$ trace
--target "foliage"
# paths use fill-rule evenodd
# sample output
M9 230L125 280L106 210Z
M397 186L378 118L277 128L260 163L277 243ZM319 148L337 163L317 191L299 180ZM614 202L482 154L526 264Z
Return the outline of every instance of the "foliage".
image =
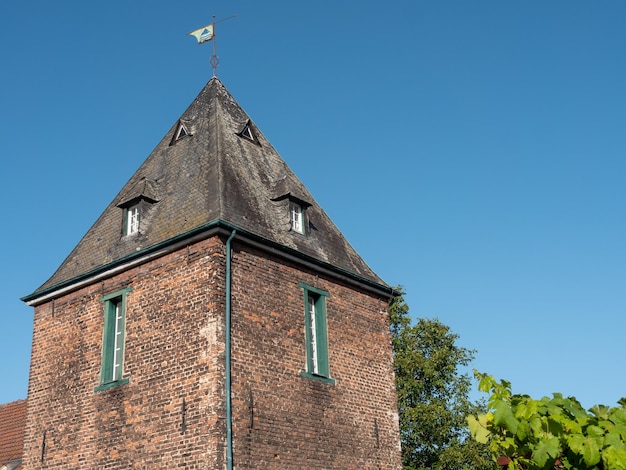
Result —
M488 412L467 418L472 437L479 443L489 443L494 459L499 458L508 470L585 469L618 470L626 469L626 399L622 398L617 408L597 405L586 411L574 397L566 398L556 392L552 398L533 399L526 395L513 395L509 382L503 380L499 382L489 375L475 372L481 391L491 393L488 403Z
M490 458L488 447L468 439L467 416L472 413L477 413L484 409L469 400L468 395L471 388L471 377L459 372L459 368L469 366L475 352L456 345L458 335L452 333L448 327L436 319L421 319L412 326L408 306L402 296L403 292L398 288L400 294L393 299L389 307L399 412L403 462L405 469L461 470L466 469L478 470L496 468Z

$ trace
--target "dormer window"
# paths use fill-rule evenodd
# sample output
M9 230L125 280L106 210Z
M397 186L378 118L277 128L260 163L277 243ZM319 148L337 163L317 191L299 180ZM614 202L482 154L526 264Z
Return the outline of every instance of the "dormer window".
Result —
M280 215L281 224L285 229L297 234L308 235L311 228L313 227L309 218L309 213L308 209L312 204L306 201L300 194L300 192L296 193L292 190L284 188L284 180L280 180L275 186L273 193L279 195L270 199L275 202Z
M250 140L254 140L254 137L251 130L249 125L246 125L242 131L241 134L241 136L249 139Z
M135 204L125 209L125 235L131 235L139 232L140 214L139 208L139 204Z
M290 201L289 206L291 229L292 230L299 233L304 234L304 211L303 206L298 203L294 201Z
M174 144L185 137L190 136L191 134L185 124L181 121L178 124L178 125L170 143L170 146Z
M177 134L176 139L177 140L182 138L188 135L187 132L183 126L181 125Z
M124 189L119 198L120 202L116 205L121 209L120 215L121 229L121 236L125 237L139 233L141 228L143 234L145 234L150 224L151 215L154 205L159 202L158 187L156 180L142 178L129 187Z
M237 135L257 145L261 145L256 137L255 132L253 129L251 122L248 120L241 131L236 134Z

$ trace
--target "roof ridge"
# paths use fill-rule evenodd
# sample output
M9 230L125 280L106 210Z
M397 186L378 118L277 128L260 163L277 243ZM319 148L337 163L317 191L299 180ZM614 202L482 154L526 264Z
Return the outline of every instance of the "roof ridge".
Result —
M225 213L223 195L226 189L223 174L223 163L222 161L224 157L221 153L220 125L220 121L218 118L218 109L221 105L219 100L215 99L214 109L215 131L214 147L217 162L217 177L219 203L219 218L222 219ZM218 81L221 85L221 81L215 77Z

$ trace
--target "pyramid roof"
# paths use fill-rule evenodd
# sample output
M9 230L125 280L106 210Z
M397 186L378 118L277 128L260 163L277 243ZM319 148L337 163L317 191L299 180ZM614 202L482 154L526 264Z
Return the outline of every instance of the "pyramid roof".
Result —
M172 243L217 227L232 230L274 250L289 254L380 288L389 289L355 251L342 234L254 123L217 78L213 77L206 85L51 277L31 295L22 298L29 303L45 294L60 289ZM124 209L139 203L142 213L138 233L124 235ZM289 201L298 203L306 210L306 229L304 235L291 230Z

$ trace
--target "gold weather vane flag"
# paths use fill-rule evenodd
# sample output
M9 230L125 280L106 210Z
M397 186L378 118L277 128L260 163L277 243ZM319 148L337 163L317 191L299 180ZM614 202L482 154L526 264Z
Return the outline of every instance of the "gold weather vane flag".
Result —
M190 35L195 36L199 44L212 40L214 36L214 24L208 25L188 33Z

